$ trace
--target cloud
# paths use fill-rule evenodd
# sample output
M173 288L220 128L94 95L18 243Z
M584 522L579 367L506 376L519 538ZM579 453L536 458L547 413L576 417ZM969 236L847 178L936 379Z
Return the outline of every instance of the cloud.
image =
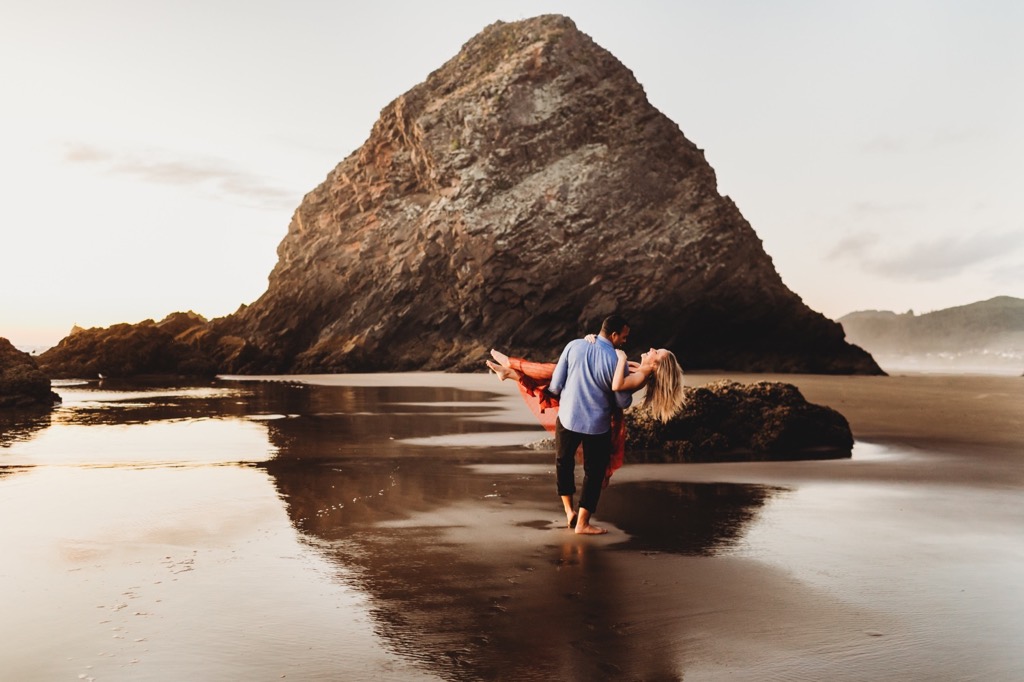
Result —
M921 241L895 253L887 252L881 239L877 234L867 233L847 236L833 248L828 257L834 260L844 258L853 259L862 270L897 280L936 281L953 277L989 261L1002 257L1019 249L1024 243L1024 230L1000 233L982 233L966 236L944 237Z
M275 186L260 176L233 168L220 161L203 159L161 158L152 154L144 156L117 153L82 144L72 144L67 147L65 158L67 162L94 164L102 167L108 174L128 176L147 183L185 187L195 187L212 192L219 198L252 206L276 210L294 208L301 197L291 190Z
M1017 263L999 267L994 269L991 273L992 280L997 284L1006 285L1024 285L1024 263L1019 262Z
M960 146L977 145L987 140L992 137L992 131L980 129L962 129L958 130L946 129L936 131L927 142L932 148L943 148L953 146Z
M862 146L862 151L870 153L901 153L907 151L909 147L909 142L905 139L900 139L886 135L880 135L865 142Z
M860 201L853 204L850 210L854 218L871 218L875 217L916 211L920 210L921 206L909 203L882 203L867 201Z
M861 146L861 150L866 153L889 154L918 153L923 152L939 151L953 147L976 145L984 143L992 136L990 131L978 129L942 129L926 135L922 133L897 136L886 134L881 134L865 141Z
M72 162L101 162L109 159L110 155L90 146L78 144L68 146L65 156L65 159Z
M837 260L843 258L853 258L857 259L865 257L881 241L881 237L877 233L871 232L862 232L849 235L840 240L826 256L830 260Z

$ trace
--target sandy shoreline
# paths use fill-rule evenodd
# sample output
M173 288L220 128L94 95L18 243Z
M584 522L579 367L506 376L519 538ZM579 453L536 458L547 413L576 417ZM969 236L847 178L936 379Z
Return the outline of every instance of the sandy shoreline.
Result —
M851 461L682 465L628 464L618 472L597 513L609 536L582 539L561 527L548 452L520 447L543 436L511 385L482 375L310 377L325 388L266 387L253 399L232 382L197 396L198 410L175 393L154 409L137 393L116 410L89 392L76 393L51 427L1 450L0 512L12 520L0 534L7 551L0 562L2 670L20 680L257 679L804 679L1015 679L1024 674L1017 615L1024 604L1018 576L1024 555L1021 444L1024 387L1011 379L984 377L769 377L797 384L809 400L834 406L849 418L858 442ZM700 384L720 377L696 374L687 381ZM207 410L230 414L210 421Z
M970 635L1003 599L1022 595L1011 587L1024 547L1024 512L1017 495L1024 481L1024 383L1009 378L927 375L892 377L841 377L690 374L688 381L699 384L726 377L739 381L776 380L797 384L809 400L835 407L848 417L858 442L852 459L840 461L682 465L630 464L619 472L606 496L602 518L622 518L622 509L651 498L641 483L678 484L691 496L694 485L727 483L780 490L754 511L756 531L745 534L737 546L709 558L680 557L658 549L639 554L600 554L601 562L622 563L616 570L631 578L609 586L620 619L641 636L643 654L670 653L680 659L667 669L685 670L687 679L894 679L970 678L985 679L1024 669L1024 656L1013 653L1013 631L1008 610L1000 615L1003 631ZM488 515L475 507L452 512L439 525L456 529L449 540L460 547L492 544L498 554L515 545L508 525L479 522ZM626 542L627 534L609 521L609 537L580 539L555 529L562 555L577 557L562 571L580 571L598 550ZM542 456L539 464L483 464L470 467L485 476L538 478L542 490L552 471ZM660 677L665 669L636 667L631 654L623 660L615 655L601 664L617 674ZM501 420L530 425L532 418L506 383L510 399ZM698 620L701 634L682 646L670 622ZM555 528L561 520L540 492L536 511ZM652 516L680 506L678 497L645 512ZM591 632L604 630L601 623L583 620L575 625ZM488 391L490 376L472 378L471 386ZM440 438L434 444L467 445L467 440ZM932 640L945 644L925 647L926 654L915 653L920 644ZM944 620L926 609L940 601ZM606 633L610 644L622 645L621 637ZM705 551L691 546L681 554ZM417 517L411 525L430 525ZM595 649L605 647L586 638ZM914 570L924 560L920 576Z
M677 471L690 472L701 480L722 476L728 480L749 479L741 471L767 472L777 470L797 479L863 476L867 479L962 483L1015 487L1024 486L1024 378L986 375L909 374L895 377L833 376L816 375L691 373L686 376L688 385L699 385L725 379L741 382L777 381L795 384L809 401L834 407L848 419L858 445L851 461L802 462L770 464L684 465ZM291 378L315 385L338 386L424 385L499 392L498 415L489 414L481 418L526 429L504 433L449 434L422 441L438 446L510 446L545 438L510 382L498 382L492 374L419 373L360 375L305 375ZM656 465L643 470L675 477L673 465ZM925 466L922 457L943 466ZM977 466L977 457L984 457L985 466ZM899 457L888 454L898 449ZM632 470L644 465L629 465Z

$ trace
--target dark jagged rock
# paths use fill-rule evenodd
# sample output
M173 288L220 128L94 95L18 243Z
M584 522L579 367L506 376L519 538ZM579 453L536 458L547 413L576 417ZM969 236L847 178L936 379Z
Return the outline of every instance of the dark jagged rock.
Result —
M136 324L119 324L106 328L77 329L57 345L39 355L39 366L48 375L57 378L94 378L101 375L112 378L136 377L142 375L213 375L217 369L217 362L212 349L191 342L192 337L207 328L208 322L202 316L190 312L172 314L159 322L148 319Z
M57 345L39 356L40 368L50 376L57 378L93 378L101 375L108 378L121 378L168 375L206 377L215 375L225 367L249 366L260 359L260 353L251 343L238 337L216 332L213 324L195 312L174 312L159 322L148 319L136 324L119 324L104 328L76 329Z
M677 125L654 108L629 70L563 16L545 16L513 23L495 23L470 40L456 56L383 109L366 142L328 174L295 211L264 295L231 315L174 336L188 350L182 363L215 365L220 372L269 373L425 370L475 370L490 346L538 359L554 359L567 340L591 330L611 311L626 314L640 344L672 348L687 368L829 373L883 373L868 353L845 342L842 327L807 307L782 282L756 234L730 199L719 195L714 171ZM149 366L171 369L177 347L150 327L137 332L144 357L115 366L126 372ZM63 365L102 372L90 345L77 360L66 347Z
M794 385L776 382L760 382L749 384L721 381L699 387L686 387L686 402L681 412L666 424L659 423L640 407L627 412L627 445L630 460L691 462L789 460L850 457L854 440L848 422L840 413L828 407L808 403Z
M52 391L50 379L40 369L35 359L29 354L19 350L5 338L0 338L0 409L48 409L60 402L60 397ZM0 424L0 432L4 428Z

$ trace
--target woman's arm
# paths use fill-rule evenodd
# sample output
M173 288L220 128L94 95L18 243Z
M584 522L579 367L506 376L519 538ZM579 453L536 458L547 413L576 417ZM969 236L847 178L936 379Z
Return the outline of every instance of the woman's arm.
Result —
M643 387L647 379L647 373L642 366L638 366L635 372L628 375L625 374L627 366L627 357L624 351L616 349L616 353L618 358L618 362L613 376L612 385L612 391L635 391Z

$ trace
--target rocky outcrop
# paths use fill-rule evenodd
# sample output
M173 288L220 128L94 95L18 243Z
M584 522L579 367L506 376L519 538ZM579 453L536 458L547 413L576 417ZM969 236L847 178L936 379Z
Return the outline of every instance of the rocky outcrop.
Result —
M212 335L206 318L190 311L174 313L160 321L146 320L136 324L119 324L106 328L79 329L39 356L39 367L53 378L93 378L100 376L112 378L135 377L142 375L178 375L211 376L217 373L219 367L237 359L248 347L244 341L228 336Z
M686 401L680 413L666 424L659 423L640 407L627 412L627 448L630 461L667 461L686 462L790 460L850 457L854 440L846 418L829 407L808 403L796 387L788 383L766 382L743 384L727 381L720 381L700 387L685 387Z
M253 344L241 338L215 331L215 324L190 311L173 313L160 321L147 320L134 324L119 324L104 328L75 329L57 345L38 356L40 369L53 378L124 378L144 376L179 376L210 377L226 368L259 364L260 352Z
M50 379L39 368L35 359L29 354L19 350L5 338L0 338L0 410L19 409L48 409L61 402L60 397L51 390Z
M638 343L673 348L687 367L838 373L881 373L869 354L844 342L842 328L809 308L781 282L759 239L731 200L718 194L715 175L700 149L651 104L629 70L562 16L546 16L514 23L494 23L468 42L459 54L384 109L365 144L335 168L295 211L264 296L214 327L251 342L261 351L231 371L312 372L475 368L492 345L531 357L554 358L566 341L594 328L605 315L618 310L629 317Z

